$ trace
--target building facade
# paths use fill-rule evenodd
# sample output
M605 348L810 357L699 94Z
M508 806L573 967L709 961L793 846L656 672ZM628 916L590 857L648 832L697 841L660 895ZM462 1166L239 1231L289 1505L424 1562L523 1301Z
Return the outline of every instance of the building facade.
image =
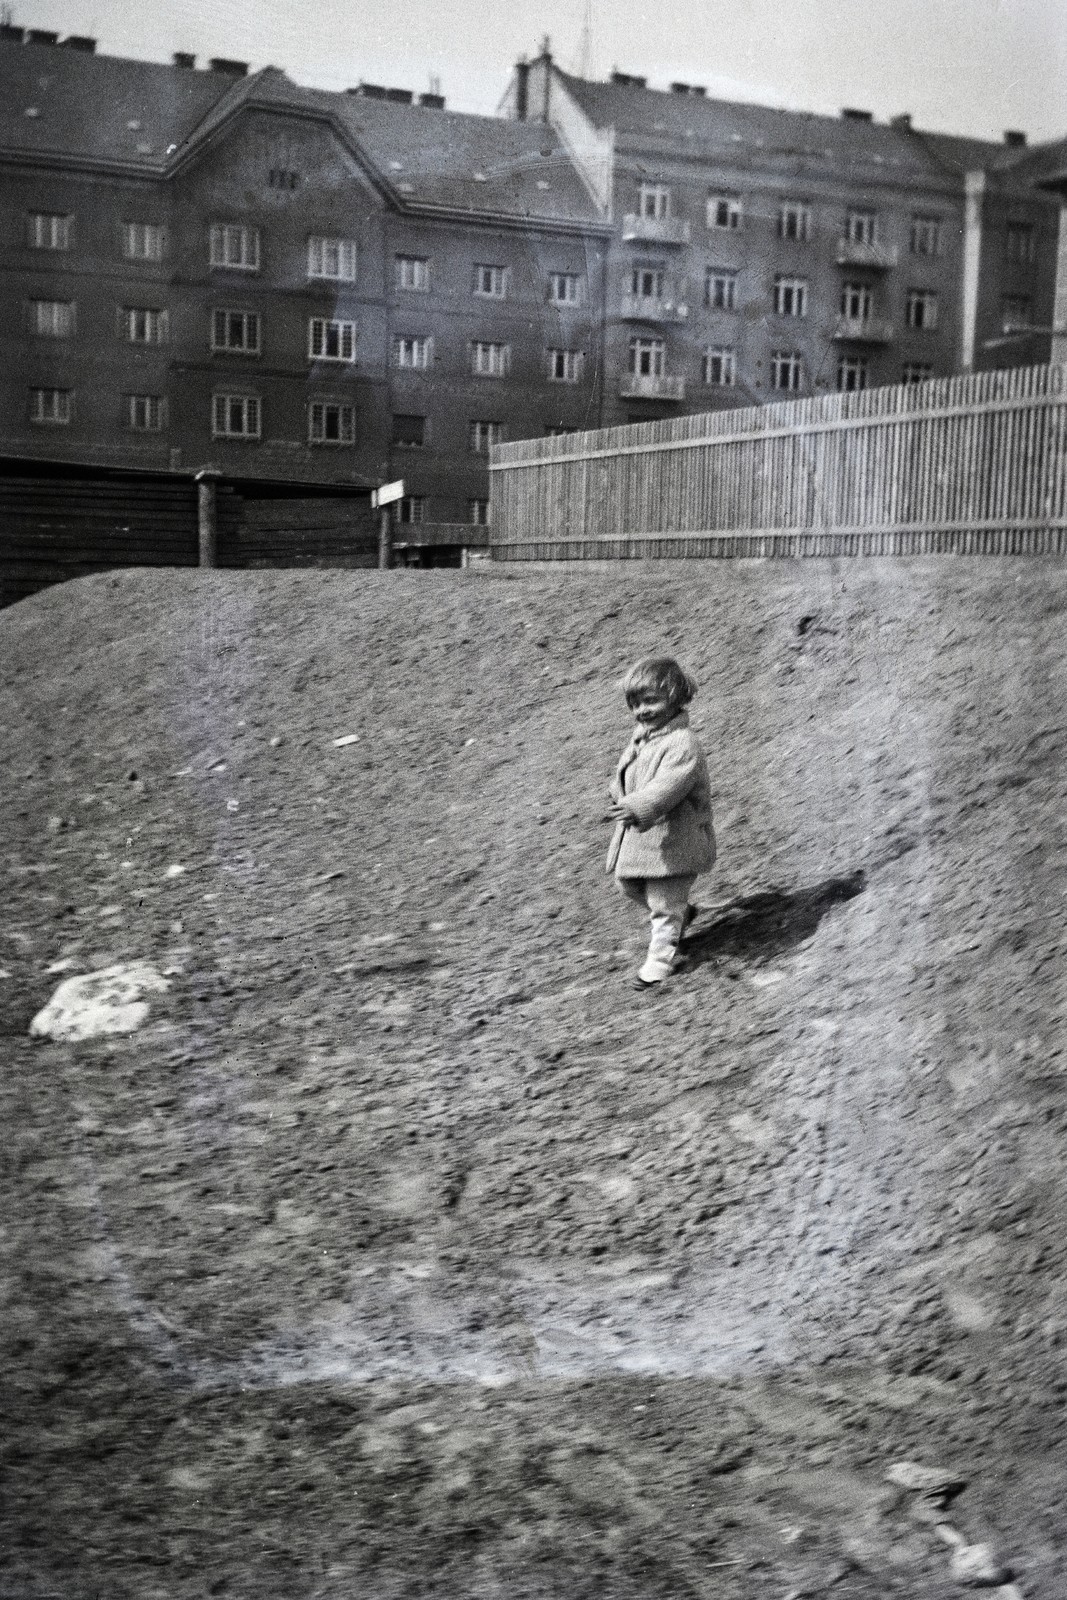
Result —
M1049 164L1012 134L1002 146L921 133L902 117L886 128L856 110L834 119L714 101L687 84L659 93L633 77L597 84L562 74L547 53L516 70L501 118L452 114L439 97L361 86L346 94L303 89L273 67L249 76L243 63L178 54L169 66L97 56L93 41L0 27L0 340L0 456L189 472L208 467L233 478L370 486L403 478L402 523L471 524L488 519L488 451L506 440L1049 359L1061 203Z
M0 379L0 452L11 455L180 469L205 466L235 477L374 484L404 478L400 521L479 522L488 517L488 450L503 439L600 423L602 277L607 233L578 175L552 130L449 113L439 98L375 90L334 95L301 89L273 68L249 78L241 63L216 61L200 72L187 55L166 66L96 56L89 41L36 40L8 27L0 38L3 296L0 332L7 358Z
M687 83L652 91L642 78L616 73L608 84L567 76L545 55L518 67L503 107L508 117L550 125L568 146L612 232L605 313L605 421L622 423L835 390L913 382L959 371L1048 360L1048 332L1019 338L1022 329L1051 323L1059 207L1016 170L1026 154L1024 136L1008 133L1003 146L918 132L905 115L882 127L865 111L847 110L837 119L717 101Z

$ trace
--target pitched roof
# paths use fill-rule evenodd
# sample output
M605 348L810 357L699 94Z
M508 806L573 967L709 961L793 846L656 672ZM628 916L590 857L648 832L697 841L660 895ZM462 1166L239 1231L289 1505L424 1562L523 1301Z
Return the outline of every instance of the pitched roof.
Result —
M62 47L1 41L0 48L0 148L32 154L63 155L153 168L164 160L169 146L179 144L233 84L233 78L215 71L195 71L128 59L93 55Z
M267 68L248 78L79 52L61 47L0 41L0 150L122 164L156 171L187 158L245 107L258 106L329 118L340 136L362 155L398 208L435 209L554 222L596 222L597 210L552 128L297 86L277 68Z
M774 157L815 173L821 164L869 169L870 174L910 181L979 168L998 169L1014 165L1021 151L992 142L928 133L908 127L881 124L858 117L834 117L613 83L590 82L555 70L557 77L597 128L614 127L617 150L665 155L686 154L743 166Z

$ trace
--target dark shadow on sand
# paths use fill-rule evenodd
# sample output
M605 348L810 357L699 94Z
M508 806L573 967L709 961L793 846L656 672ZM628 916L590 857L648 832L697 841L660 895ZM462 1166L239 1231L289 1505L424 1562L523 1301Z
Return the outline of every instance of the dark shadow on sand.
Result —
M689 966L728 960L760 965L799 946L815 933L823 917L834 906L857 897L866 887L866 875L861 869L845 876L831 877L814 886L790 891L775 888L744 897L726 907L699 914L683 947Z

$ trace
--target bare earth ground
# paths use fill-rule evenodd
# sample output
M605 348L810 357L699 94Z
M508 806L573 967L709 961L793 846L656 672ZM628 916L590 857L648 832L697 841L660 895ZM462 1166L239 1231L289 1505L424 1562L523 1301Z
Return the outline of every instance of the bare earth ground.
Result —
M2 1595L13 1600L196 1600L200 1597L688 1600L955 1595L945 1547L883 1476L901 1458L945 1466L967 1480L952 1521L996 1546L1026 1596L1064 1597L1065 1191L1064 929L1067 573L1059 563L948 559L479 573L120 573L68 584L0 614L6 888L2 922L4 1360ZM629 729L617 679L647 648L677 651L702 681L693 713L709 753L722 856L704 881L689 971L652 996L629 989L644 933L603 873L605 783ZM63 976L132 958L153 960L171 981L139 1034L73 1046L29 1039L28 1024Z

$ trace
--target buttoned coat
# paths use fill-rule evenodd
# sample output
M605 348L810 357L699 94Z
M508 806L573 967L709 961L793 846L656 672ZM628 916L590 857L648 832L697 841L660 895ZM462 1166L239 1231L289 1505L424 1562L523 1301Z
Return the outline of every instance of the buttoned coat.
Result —
M703 750L689 726L689 714L683 711L660 729L636 734L622 755L610 792L617 803L625 798L635 817L635 823L618 822L608 853L607 871L626 878L668 877L703 873L713 865L716 852L708 770Z

